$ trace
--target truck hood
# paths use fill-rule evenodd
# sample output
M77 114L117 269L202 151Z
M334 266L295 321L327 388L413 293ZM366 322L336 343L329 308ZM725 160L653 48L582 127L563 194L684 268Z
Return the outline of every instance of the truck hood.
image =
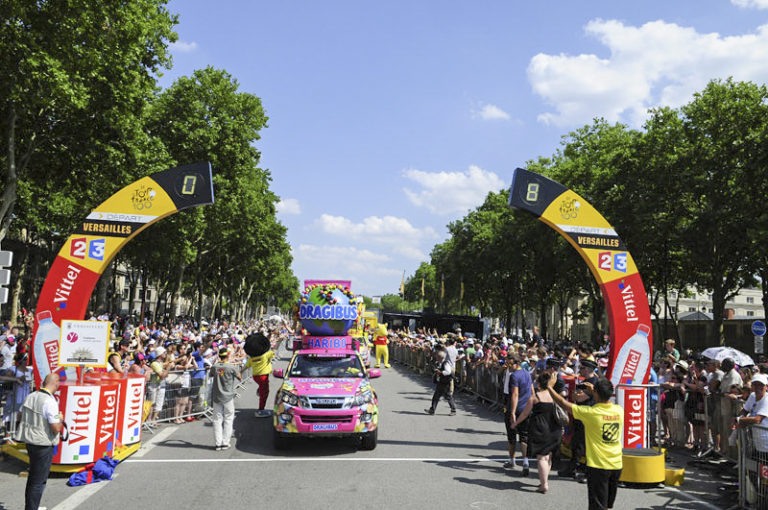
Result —
M284 387L295 391L300 395L353 395L359 391L364 391L369 387L368 381L363 378L292 378L284 380Z

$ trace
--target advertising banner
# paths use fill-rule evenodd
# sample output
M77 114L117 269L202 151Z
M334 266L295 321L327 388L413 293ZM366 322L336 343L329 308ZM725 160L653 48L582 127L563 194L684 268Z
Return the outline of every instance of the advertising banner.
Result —
M614 385L621 383L645 384L648 380L652 348L651 316L646 293L633 258L614 229L600 213L582 197L558 183L533 172L518 168L514 173L509 199L509 206L532 214L562 235L578 252L587 264L600 286L605 302L610 331L610 356L607 374Z
M59 408L63 412L68 434L67 441L62 440L56 448L54 454L53 462L57 464L76 464L89 463L94 461L99 406L99 400L101 392L101 385L63 385L59 388Z
M142 417L144 402L145 388L145 380L143 376L133 375L129 375L127 379L121 386L121 391L119 411L119 418L120 430L116 434L116 438L122 445L128 445L136 443L141 440Z
M68 366L97 367L101 368L106 367L109 344L111 323L106 321L62 320L59 344L58 361L58 366L64 367Z
M116 381L113 383L104 382L101 386L99 401L99 408L97 422L97 428L94 447L94 459L97 460L105 456L111 457L114 451L116 444L120 403L120 384Z
M67 239L53 263L43 284L36 307L37 315L30 348L36 385L56 367L59 359L58 344L62 319L83 319L94 287L102 273L121 248L137 234L158 220L184 209L214 203L211 164L204 162L174 168L144 177L118 191L93 210L79 225L75 233Z

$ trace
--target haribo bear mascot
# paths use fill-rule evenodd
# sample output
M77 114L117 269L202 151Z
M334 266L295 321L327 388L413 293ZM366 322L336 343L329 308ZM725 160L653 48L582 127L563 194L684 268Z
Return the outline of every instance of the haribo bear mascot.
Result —
M389 359L388 342L389 344L387 326L386 324L378 324L375 331L375 337L374 341L375 349L376 363L375 368L379 368L383 359L385 368L390 368Z

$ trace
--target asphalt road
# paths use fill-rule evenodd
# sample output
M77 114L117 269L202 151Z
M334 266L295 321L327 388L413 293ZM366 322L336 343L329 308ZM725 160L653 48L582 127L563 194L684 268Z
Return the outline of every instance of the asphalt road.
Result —
M214 452L212 427L206 420L182 425L165 425L152 435L145 433L143 449L117 467L115 480L78 488L66 487L64 476L51 478L41 503L49 509L162 508L176 509L264 507L294 509L326 509L334 506L367 509L498 509L502 508L587 509L587 486L553 476L550 480L550 492L544 495L534 492L539 482L534 468L526 479L501 467L507 451L502 419L466 397L458 398L459 415L449 417L447 403L441 402L434 417L423 414L431 398L431 386L427 380L395 366L373 382L380 398L379 443L375 451L359 451L353 441L340 439L300 440L287 452L274 451L271 442L271 420L252 417L257 404L256 387L251 382L237 401L233 449ZM621 509L639 508L690 509L715 508L673 488L646 490L620 489L615 507ZM11 458L0 463L0 510L22 510L25 478L17 476L24 466ZM279 381L273 379L271 399Z

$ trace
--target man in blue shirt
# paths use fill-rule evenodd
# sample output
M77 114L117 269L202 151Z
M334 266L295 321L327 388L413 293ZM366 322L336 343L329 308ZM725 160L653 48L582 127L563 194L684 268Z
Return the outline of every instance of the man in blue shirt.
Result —
M515 465L516 444L518 440L521 444L521 453L523 460L522 476L526 478L529 474L529 465L527 455L528 429L528 418L518 423L517 419L525 409L532 392L532 379L530 373L521 366L521 358L516 354L510 354L507 358L507 370L505 376L504 390L505 396L505 411L504 415L507 434L510 460L503 466L514 469Z

